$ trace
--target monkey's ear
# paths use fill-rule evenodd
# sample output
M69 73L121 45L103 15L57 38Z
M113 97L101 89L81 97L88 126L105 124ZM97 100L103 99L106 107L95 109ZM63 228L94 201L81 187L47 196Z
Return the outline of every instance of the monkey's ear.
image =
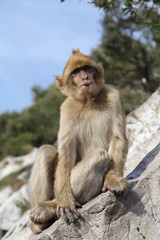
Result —
M63 81L62 76L56 76L56 78L57 86L62 90L64 86L63 83Z
M100 68L104 68L103 67L102 63L98 63L98 65Z
M78 48L77 50L73 49L72 53L73 55L76 54L80 54L80 50Z
M98 69L99 73L103 76L104 75L104 71L102 63L98 63Z

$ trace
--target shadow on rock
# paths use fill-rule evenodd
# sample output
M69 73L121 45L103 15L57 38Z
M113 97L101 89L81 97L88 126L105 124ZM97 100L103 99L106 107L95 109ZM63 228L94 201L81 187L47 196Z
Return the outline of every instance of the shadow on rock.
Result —
M127 180L134 179L138 178L147 168L150 163L154 160L156 156L160 151L160 142L155 148L146 155L133 171L129 174L128 174L126 178Z

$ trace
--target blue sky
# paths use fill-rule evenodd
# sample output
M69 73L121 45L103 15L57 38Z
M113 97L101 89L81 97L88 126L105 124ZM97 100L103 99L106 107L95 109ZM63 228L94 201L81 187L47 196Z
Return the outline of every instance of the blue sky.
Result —
M0 3L0 113L7 111L20 111L24 108L32 104L32 97L31 88L35 85L39 85L44 89L54 82L54 76L62 73L66 61L70 55L73 48L79 48L83 53L88 54L100 43L102 32L101 19L102 21L104 15L103 11L96 8L92 5L87 3L87 0L66 0L63 4L58 0L1 0Z

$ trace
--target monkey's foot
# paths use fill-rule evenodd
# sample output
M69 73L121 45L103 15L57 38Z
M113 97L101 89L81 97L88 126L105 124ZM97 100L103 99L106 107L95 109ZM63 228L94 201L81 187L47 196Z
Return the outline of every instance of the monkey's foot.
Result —
M37 224L33 223L30 219L29 226L31 230L34 234L39 234L40 233L47 228L54 222L52 221L51 221L44 223Z
M31 221L36 224L42 223L46 223L51 220L57 219L56 214L56 203L52 201L47 201L49 202L40 203L35 206L31 211L30 216Z
M103 192L107 191L108 190L109 190L115 194L119 196L124 195L126 193L127 193L128 188L128 184L125 178L114 175L111 175L106 177L102 191Z
M81 217L80 213L77 211L76 206L75 204L75 206L65 207L61 207L57 206L57 215L60 219L62 217L65 221L65 222L69 224L75 222L75 220L76 220ZM80 208L80 204L77 203L77 204Z

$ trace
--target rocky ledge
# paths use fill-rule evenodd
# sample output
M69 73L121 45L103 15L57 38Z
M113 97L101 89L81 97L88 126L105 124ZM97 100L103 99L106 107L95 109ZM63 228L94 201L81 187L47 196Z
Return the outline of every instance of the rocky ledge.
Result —
M127 118L128 138L129 136L130 147L129 154L127 159L125 175L129 184L129 190L126 196L117 198L110 192L103 193L83 206L80 210L81 218L74 224L68 225L61 219L55 222L52 226L36 236L32 234L28 227L29 210L27 211L19 221L14 228L10 229L2 239L5 240L42 240L79 239L98 240L102 239L117 240L144 240L142 239L151 240L160 240L160 155L160 89L158 89L139 109L130 114Z
M146 155L134 170L127 177L129 185L129 190L126 196L117 198L111 192L103 193L83 206L80 210L81 218L74 224L68 225L61 219L55 222L52 226L36 236L32 234L27 226L29 212L26 213L17 226L14 232L8 232L3 239L13 240L21 240L25 239L34 240L50 240L54 239L59 240L64 239L85 239L98 240L102 239L117 240L121 239L125 240L132 239L141 240L145 239L160 240L160 170L160 143L155 148Z

